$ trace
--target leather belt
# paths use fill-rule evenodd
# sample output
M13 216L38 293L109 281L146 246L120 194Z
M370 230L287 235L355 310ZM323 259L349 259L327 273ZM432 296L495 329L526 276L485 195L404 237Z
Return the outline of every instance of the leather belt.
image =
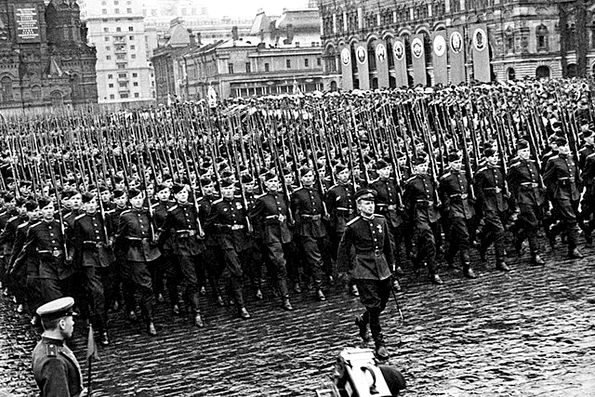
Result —
M300 217L313 220L320 220L322 218L320 214L313 215L311 214L300 214Z
M37 253L40 254L48 254L54 257L58 257L64 255L64 251L62 250L55 249L51 250L38 250Z
M468 194L466 193L456 193L458 194L453 194L448 197L452 198L459 197L464 200L468 198Z

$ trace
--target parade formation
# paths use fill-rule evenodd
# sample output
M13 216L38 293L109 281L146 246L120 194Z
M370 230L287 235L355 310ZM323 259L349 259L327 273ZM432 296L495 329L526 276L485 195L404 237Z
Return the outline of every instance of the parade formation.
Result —
M534 80L533 81L365 92L301 94L210 103L203 101L104 114L88 112L3 120L1 143L1 281L6 293L14 297L16 311L30 316L32 325L40 325L38 306L65 296L73 296L79 322L92 324L102 345L110 345L109 316L123 309L131 322L141 321L150 336L157 336L154 312L156 302L168 302L174 315L191 316L195 327L205 327L202 299L208 296L220 305L235 305L239 318L251 318L247 297L278 300L281 310L292 311L291 294L309 290L313 301L325 301L328 286L342 281L367 309L354 320L362 340L374 339L377 358L389 358L379 318L392 293L400 291L401 264L406 260L432 284L442 284L439 264L461 268L460 277L477 278L472 266L476 257L504 273L510 270L507 258L529 252L529 264L544 267L544 245L565 247L570 258L582 258L581 245L592 244L595 203L594 111L589 80Z

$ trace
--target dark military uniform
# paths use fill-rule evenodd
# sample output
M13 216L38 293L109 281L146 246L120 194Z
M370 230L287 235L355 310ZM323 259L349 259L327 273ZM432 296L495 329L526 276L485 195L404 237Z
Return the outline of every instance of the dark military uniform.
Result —
M41 392L40 396L45 397L75 397L80 396L83 389L81 369L74 354L62 340L53 339L44 337L39 341L33 352L33 371L36 382Z
M292 240L292 235L289 229L287 217L289 211L289 207L281 192L269 192L257 197L255 201L254 206L249 213L250 218L262 225L262 233L263 243L266 248L268 257L272 265L273 277L276 279L279 292L284 300L289 299L289 291L287 285L287 270L284 249Z
M543 179L546 186L551 195L553 203L553 216L558 221L550 230L550 236L554 237L563 230L567 233L569 252L570 253L576 249L578 244L578 230L577 215L575 211L575 203L580 199L580 185L579 170L575 162L570 155L565 155L559 154L550 158L547 164Z
M587 244L592 244L592 232L595 228L595 153L590 155L589 155L585 161L585 166L582 172L582 176L585 186L585 190L582 203L581 202L582 207L583 217L585 221L585 236Z
M74 243L75 253L74 262L76 267L81 271L90 311L90 320L97 330L101 333L105 332L107 325L107 314L104 287L110 266L115 260L110 240L107 245L105 231L110 237L112 228L109 220L104 221L97 211L95 214L82 214L75 218L74 225Z
M2 250L8 266L9 268L11 264L11 258L15 252L14 244L16 239L18 229L20 225L27 223L27 215L15 215L8 220L0 236L0 245L2 245ZM14 296L19 304L23 304L27 301L26 276L24 270L21 266L18 272L12 272L6 279L6 285ZM22 248L22 243L18 248Z
M205 246L197 234L197 219L198 215L194 206L190 203L184 203L175 205L169 209L164 223L160 229L162 232L162 238L166 238L171 235L172 243L173 253L179 266L183 279L182 283L185 284L185 296L188 300L191 310L196 314L200 314L199 303L199 294L200 282L205 280L199 280L199 276L204 273L200 267L205 265L200 263L200 254L205 250Z
M374 214L370 217L359 216L348 222L338 250L337 261L339 270L350 270L351 276L355 281L360 294L360 300L366 309L361 321L364 328L369 323L372 336L375 341L377 348L384 345L384 340L379 318L380 314L384 310L389 299L392 286L390 279L395 266L395 259L393 255L392 246L388 224L385 218L380 215ZM351 256L355 253L355 257Z
M173 306L179 304L178 285L181 281L181 276L179 267L176 263L175 258L173 254L172 239L171 235L166 238L160 240L159 248L162 255L155 262L156 273L161 273L166 282L170 304ZM171 201L168 200L164 201L160 201L153 206L153 215L156 227L160 230L166 221L168 210L176 204Z
M376 212L386 218L388 222L390 230L394 240L395 256L401 257L401 244L403 237L404 227L404 223L402 215L402 208L398 207L403 205L399 200L398 196L400 192L400 186L397 186L396 181L390 178L386 179L378 178L370 184L370 188L376 191Z
M24 256L20 255L25 244L27 236L31 224L28 220L17 227L15 239L11 256L9 260L9 264L13 269L13 273L22 274L26 276L19 276L26 281L26 298L30 315L35 315L35 309L43 303L43 298L41 292L41 285L39 275L39 264L36 256L33 255L25 259Z
M214 231L210 229L206 218L211 212L211 208L214 201L218 199L213 195L204 195L198 200L199 210L199 214L204 225L205 229L205 235L204 242L205 248L201 255L201 259L204 266L201 267L202 273L200 277L203 283L208 279L212 294L220 305L222 301L219 281L225 268L222 248L219 244Z
M324 240L327 235L327 231L322 218L324 210L323 205L323 199L321 193L313 187L301 187L293 192L291 199L291 208L295 218L295 232L298 237L299 250L300 254L308 268L313 281L314 287L318 292L321 288L323 273L322 269L323 265L321 250L324 249ZM324 299L323 295L319 293L319 299Z
M512 202L518 209L519 215L517 222L517 237L515 243L516 247L519 252L525 239L529 239L530 250L534 261L540 252L537 236L540 221L543 217L543 208L545 201L545 192L540 183L540 175L535 161L519 159L510 165L509 172L507 178L510 189Z
M325 199L330 218L329 223L330 228L331 252L335 260L339 243L345 230L346 223L353 219L356 214L353 198L355 193L355 188L350 182L343 184L335 184L327 191Z
M415 262L417 266L421 266L425 262L427 265L430 276L433 280L437 277L435 268L436 254L435 229L441 216L437 208L435 200L435 188L434 183L430 175L426 174L420 174L412 177L405 181L404 195L403 198L405 210L411 217L411 225L413 229L416 252Z
M67 254L70 258L72 253L64 252L64 237L58 220L53 220L49 222L42 220L30 226L27 235L27 239L23 250L24 260L39 260L39 276L43 301L47 302L64 296L67 291L70 291L70 279L74 272L72 264L66 262Z
M125 256L126 261L122 265L122 276L125 281L134 285L141 295L141 307L146 323L152 323L155 300L153 292L151 275L148 267L148 263L158 259L160 255L158 248L150 242L151 234L151 222L147 210L143 209L131 209L121 213L119 220L118 230L116 234L116 249L121 249ZM129 308L130 311L135 308Z
M470 257L469 253L471 245L470 238L470 231L474 226L473 220L475 216L475 211L473 205L470 201L471 188L464 171L457 171L451 170L442 176L439 183L439 189L443 212L445 216L448 229L448 249L445 260L451 265L454 261L455 256L459 251L461 261L463 265L463 272L469 276L470 262Z
M485 254L490 245L493 243L495 247L496 261L496 268L503 270L508 270L505 261L505 230L503 225L508 209L508 199L504 195L506 184L506 180L499 167L494 167L486 165L477 170L474 181L475 191L481 211L484 224L479 236L480 240L480 253L483 260L485 260Z
M225 266L225 275L229 280L233 298L239 310L245 307L242 289L243 273L243 264L247 265L254 259L255 241L247 234L246 224L247 210L240 199L235 198L231 199L226 199L222 198L213 202L207 224L212 228L218 241L218 245L222 248Z
M5 250L10 248L7 243L1 242L2 238L0 236L0 283L2 283L3 287L7 287L7 281L5 273L8 269L8 261L9 257L6 256ZM4 231L9 219L18 214L14 209L10 211L6 210L0 213L0 231Z

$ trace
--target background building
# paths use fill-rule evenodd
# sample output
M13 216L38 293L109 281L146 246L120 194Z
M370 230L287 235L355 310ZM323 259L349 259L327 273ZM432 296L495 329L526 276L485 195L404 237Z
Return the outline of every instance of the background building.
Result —
M175 97L182 100L206 98L209 87L213 87L220 98L271 95L290 93L295 89L305 92L323 89L322 65L320 35L320 18L317 8L303 10L285 10L281 16L273 18L261 12L254 18L249 34L241 36L237 28L233 28L231 38L207 45L199 43L195 38L180 39L181 45L177 45L172 41L156 50L152 59L155 66L158 102L165 102L168 98Z
M328 88L339 86L346 88L368 88L417 84L456 83L461 81L518 79L525 77L559 77L591 74L595 66L594 1L550 0L454 0L394 1L380 0L356 2L341 0L320 0L326 79ZM380 58L376 52L380 48Z
M125 104L129 106L147 103L154 101L155 93L152 67L149 60L148 54L151 44L145 30L142 0L81 0L82 15L87 25L89 42L93 44L97 50L97 86L99 103L108 104Z
M18 1L14 0L0 0L0 108L3 114L10 114L12 110L39 110L50 107L60 107L77 108L98 102L95 84L95 50L86 45L86 30L79 17L79 8L75 1L51 1L46 5L43 0Z

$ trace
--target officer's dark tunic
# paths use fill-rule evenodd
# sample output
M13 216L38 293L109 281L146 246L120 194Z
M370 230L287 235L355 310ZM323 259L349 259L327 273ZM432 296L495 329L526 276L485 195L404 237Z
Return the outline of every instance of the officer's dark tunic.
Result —
M35 380L41 392L40 397L74 397L79 396L83 389L81 371L77 360L73 353L66 345L63 340L52 339L43 336L36 346L33 352L33 371Z

